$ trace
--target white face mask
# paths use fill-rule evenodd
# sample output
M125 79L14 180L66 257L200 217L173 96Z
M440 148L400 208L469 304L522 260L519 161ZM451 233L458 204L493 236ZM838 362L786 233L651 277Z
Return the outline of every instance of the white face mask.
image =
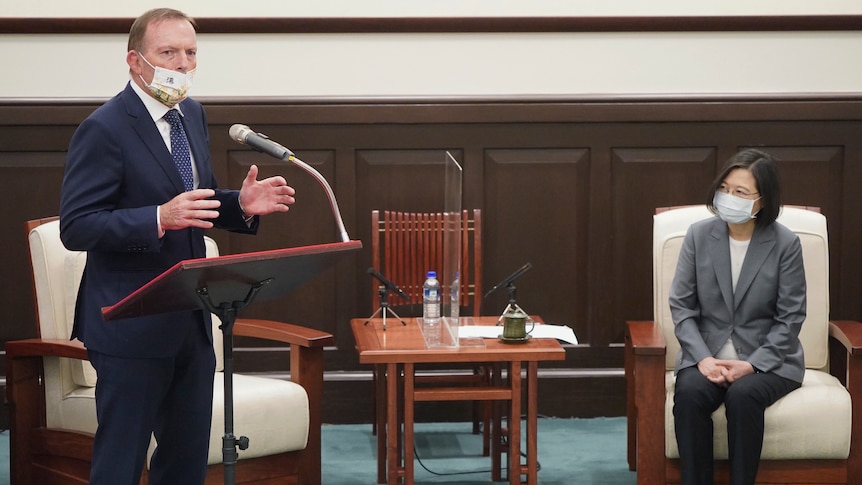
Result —
M717 210L719 217L727 223L740 224L746 223L757 216L752 214L752 210L757 199L747 199L734 196L717 190L714 197L713 204Z
M153 96L166 105L173 106L185 99L191 86L195 70L184 73L154 66L139 52L138 53L141 57L150 67L154 69L154 74L152 82L147 85L145 80L141 76L141 80L146 84Z

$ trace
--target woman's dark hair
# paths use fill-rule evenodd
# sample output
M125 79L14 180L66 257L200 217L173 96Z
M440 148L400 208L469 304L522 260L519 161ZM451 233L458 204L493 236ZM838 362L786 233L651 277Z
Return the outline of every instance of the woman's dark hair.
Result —
M739 152L728 160L723 168L711 185L707 195L707 208L716 215L717 211L713 202L715 194L731 172L736 169L745 169L750 171L757 185L756 189L759 193L761 208L757 214L755 220L757 226L764 227L773 223L777 218L781 209L781 193L779 173L775 162L769 154L757 149L747 149Z

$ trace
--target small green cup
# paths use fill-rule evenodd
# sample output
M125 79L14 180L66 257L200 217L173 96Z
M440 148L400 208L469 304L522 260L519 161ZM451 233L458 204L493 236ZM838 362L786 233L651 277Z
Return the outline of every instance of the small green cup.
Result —
M517 340L521 340L526 339L528 334L533 330L534 326L532 326L528 332L526 328L526 324L528 317L521 309L513 309L506 312L503 316L503 332L502 336L504 339ZM535 324L531 319L531 323Z

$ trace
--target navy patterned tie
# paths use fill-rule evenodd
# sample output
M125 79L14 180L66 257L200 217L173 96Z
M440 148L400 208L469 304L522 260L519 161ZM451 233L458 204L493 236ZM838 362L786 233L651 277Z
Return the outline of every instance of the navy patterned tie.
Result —
M193 173L191 164L190 149L189 143L177 110L171 109L164 115L164 119L170 123L171 127L170 133L171 149L172 156L182 178L186 192L193 189Z

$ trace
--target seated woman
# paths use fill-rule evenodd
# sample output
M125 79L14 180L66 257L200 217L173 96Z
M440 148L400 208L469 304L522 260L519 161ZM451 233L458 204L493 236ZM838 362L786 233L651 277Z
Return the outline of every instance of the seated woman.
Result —
M677 338L682 346L675 365L676 382L673 413L680 456L681 482L687 485L713 483L713 425L711 414L723 403L726 408L731 484L754 484L757 473L763 440L765 409L778 399L801 386L804 370L803 352L798 336L806 314L806 287L801 245L798 236L776 221L782 207L777 166L769 154L749 148L732 157L710 187L706 206L718 216L692 225L685 236L669 298Z

